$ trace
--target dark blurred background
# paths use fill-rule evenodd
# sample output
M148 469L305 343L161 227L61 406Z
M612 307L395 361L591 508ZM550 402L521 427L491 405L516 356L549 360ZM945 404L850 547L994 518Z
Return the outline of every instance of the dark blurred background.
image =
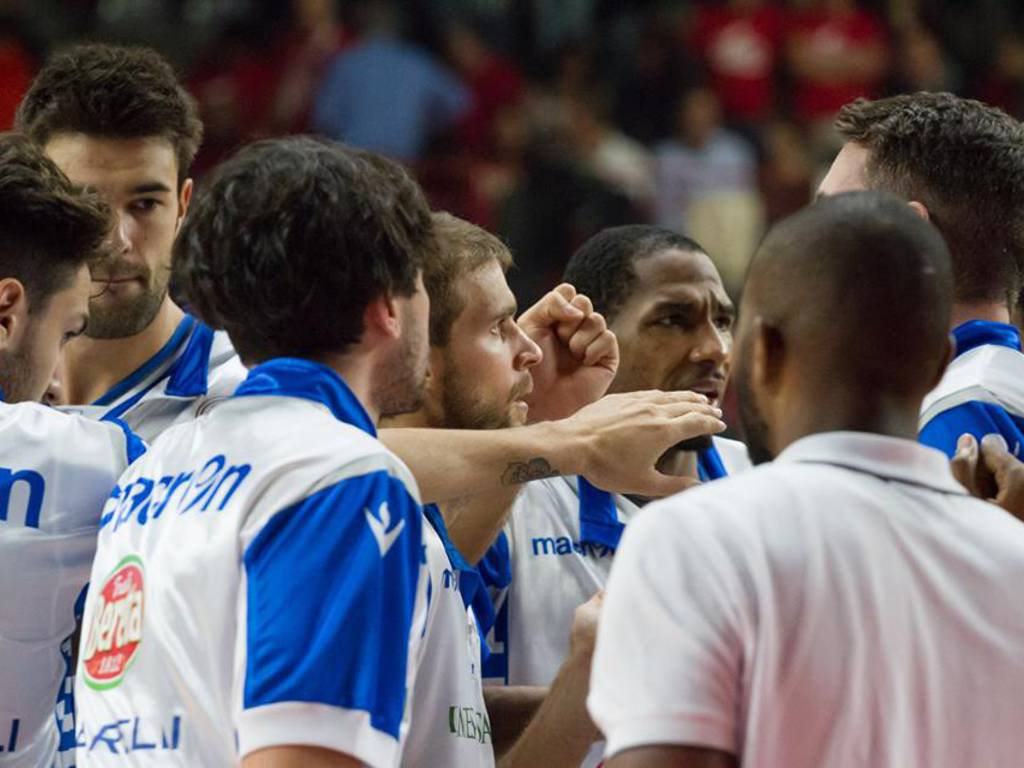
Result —
M920 90L950 90L995 104L1020 117L1024 108L1024 0L717 0L406 0L278 0L0 0L0 128L6 129L35 70L51 51L76 41L95 40L152 45L172 60L200 102L207 135L194 172L199 177L240 144L262 136L314 131L401 158L414 170L434 204L497 232L512 248L519 266L511 277L522 307L555 284L572 249L600 228L620 223L655 222L686 232L708 248L732 293L738 293L747 260L766 225L805 204L838 146L830 124L839 106L856 97Z

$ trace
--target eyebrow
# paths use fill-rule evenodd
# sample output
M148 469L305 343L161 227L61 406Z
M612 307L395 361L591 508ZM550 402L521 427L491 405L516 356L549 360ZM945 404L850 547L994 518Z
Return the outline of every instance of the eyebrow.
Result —
M515 313L518 306L514 301L507 304L498 311L489 317L494 321L499 321L508 317L515 317Z
M700 300L667 300L658 303L652 308L652 313L658 313L668 311L672 311L681 313L698 311L704 302ZM717 306L718 310L723 311L734 317L736 313L735 305L729 300L722 301L719 297L713 297L713 305Z
M166 193L170 193L172 190L165 184L161 182L149 182L135 186L131 190L132 194Z

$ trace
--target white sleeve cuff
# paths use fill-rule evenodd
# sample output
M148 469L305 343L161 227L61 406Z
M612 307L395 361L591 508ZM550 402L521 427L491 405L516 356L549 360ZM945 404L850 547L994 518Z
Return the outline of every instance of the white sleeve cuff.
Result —
M601 717L597 713L601 706L591 697L588 702L591 715L602 729L606 738L605 759L626 750L644 746L665 745L691 746L715 749L732 754L737 754L736 735L733 731L732 724L713 717L694 715L681 715L647 716L625 719Z
M287 745L320 747L350 756L373 768L390 768L397 765L400 754L398 741L389 735L372 727L369 712L313 703L283 702L242 710L238 723L239 758L260 749Z

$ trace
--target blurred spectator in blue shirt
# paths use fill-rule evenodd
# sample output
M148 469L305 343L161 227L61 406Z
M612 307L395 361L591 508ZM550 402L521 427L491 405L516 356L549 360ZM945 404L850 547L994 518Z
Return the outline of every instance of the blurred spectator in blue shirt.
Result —
M314 106L313 129L323 135L407 161L417 160L431 137L454 124L470 106L470 95L456 76L425 52L401 40L396 33L397 24L394 9L386 2L373 2L367 8L366 37L364 41L339 54L327 69Z

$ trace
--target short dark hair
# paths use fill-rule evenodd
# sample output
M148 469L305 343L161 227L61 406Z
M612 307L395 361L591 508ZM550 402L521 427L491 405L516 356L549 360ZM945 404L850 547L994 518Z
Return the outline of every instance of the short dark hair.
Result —
M220 166L197 194L174 247L174 277L192 311L211 326L226 329L242 359L251 364L281 356L317 357L324 354L341 353L361 339L364 330L363 313L369 303L384 294L412 296L424 259L429 258L435 245L430 212L421 190L401 166L372 153L313 138L293 137L258 142L244 148Z
M592 300L595 309L610 322L630 297L636 281L635 262L666 250L675 249L687 252L706 253L705 249L690 238L670 229L648 225L626 225L605 229L584 242L571 257L562 278Z
M120 139L160 136L172 143L177 158L179 184L185 179L200 144L203 131L195 99L181 85L171 65L156 52L148 48L89 44L73 47L52 57L40 71L17 109L16 127L42 145L58 133L78 133L105 138Z
M104 244L112 226L111 212L96 195L73 185L32 140L16 134L0 134L0 278L17 278L24 286L31 312L42 309L53 294L68 287L83 264L90 264L105 254Z
M860 390L890 394L921 394L945 359L953 294L952 266L948 249L938 230L913 212L902 199L886 192L864 191L831 195L780 222L769 231L752 260L745 295L755 297L760 313L769 323L778 325L815 351L821 373Z
M923 203L928 209L933 223L945 237L952 257L956 301L1005 300L1014 308L1024 276L1024 125L997 108L947 93L915 93L874 101L860 99L842 108L835 125L843 138L869 149L867 176L869 185Z
M458 281L464 276L496 261L506 273L513 263L511 252L496 236L479 227L445 212L435 212L433 218L435 235L437 242L437 252L424 264L423 277L430 300L430 344L441 348L449 343L452 325L464 309L465 301L458 289Z

